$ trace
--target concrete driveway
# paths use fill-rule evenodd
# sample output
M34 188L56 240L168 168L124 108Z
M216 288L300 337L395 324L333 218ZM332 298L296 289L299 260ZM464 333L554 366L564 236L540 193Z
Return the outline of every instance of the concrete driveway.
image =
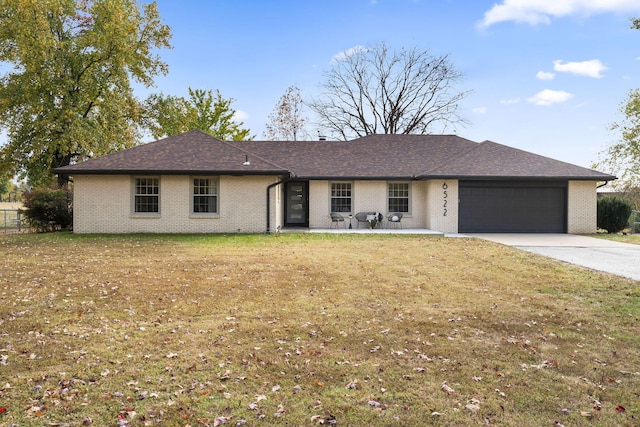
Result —
M519 249L549 257L595 270L606 272L640 281L640 245L617 242L580 235L560 234L490 234L475 233L467 235L515 247Z

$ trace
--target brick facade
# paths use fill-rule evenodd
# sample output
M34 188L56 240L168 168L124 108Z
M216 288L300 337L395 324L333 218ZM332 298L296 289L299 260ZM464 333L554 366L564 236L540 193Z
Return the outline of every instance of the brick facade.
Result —
M133 177L125 175L75 175L74 180L74 232L79 233L226 233L230 232L247 233L266 232L266 189L268 185L276 182L276 178L267 176L219 176L219 211L218 215L202 216L191 215L191 198L190 177L169 175L160 176L160 214L134 214L132 205ZM279 225L277 221L279 205L277 192L274 188L272 195L272 224L274 228Z
M428 199L427 207L428 217L427 228L447 233L456 233L458 230L458 180L432 180L428 182Z
M191 214L190 176L172 175L159 176L160 188L160 214L133 214L133 176L123 175L76 175L74 181L74 232L79 233L260 233L266 231L266 188L278 181L276 176L218 176L219 213L202 217ZM403 228L425 228L454 234L458 229L458 180L453 180L409 181L410 201L409 211L402 219ZM568 233L593 233L596 229L596 183L592 181L568 181ZM352 185L352 214L363 211L377 211L387 215L388 181L357 180L349 181ZM314 180L309 182L309 227L313 229L325 229L331 227L330 210L330 183L342 181ZM270 188L270 231L274 232L282 228L284 215L284 185L275 185ZM353 226L358 226L354 219Z
M592 181L569 181L568 190L567 218L568 222L567 232L571 234L584 234L595 233L597 229L597 199L596 182Z

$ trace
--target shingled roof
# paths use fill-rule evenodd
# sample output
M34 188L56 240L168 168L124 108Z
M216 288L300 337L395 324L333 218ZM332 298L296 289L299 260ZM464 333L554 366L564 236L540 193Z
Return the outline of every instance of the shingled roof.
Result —
M110 154L76 164L56 169L56 173L72 175L77 174L203 174L209 173L224 174L289 174L288 169L247 151L242 148L231 143L220 140L199 130L196 130L177 135ZM248 156L252 157L249 164L244 164Z
M221 141L201 131L196 130L58 169L56 173L69 175L86 174L212 174L248 175L259 174L292 175L300 179L419 179L442 178L480 179L538 179L611 180L616 178L610 175L488 141L478 143L453 135L371 135L350 141Z

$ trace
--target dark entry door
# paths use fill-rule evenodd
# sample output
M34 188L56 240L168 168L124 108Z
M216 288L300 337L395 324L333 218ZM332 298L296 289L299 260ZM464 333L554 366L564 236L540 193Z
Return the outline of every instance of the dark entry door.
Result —
M285 226L295 226L306 227L309 225L308 218L308 182L298 181L292 181L285 184Z
M567 209L566 182L511 182L489 181L460 181L459 190L459 232L528 233L566 233Z

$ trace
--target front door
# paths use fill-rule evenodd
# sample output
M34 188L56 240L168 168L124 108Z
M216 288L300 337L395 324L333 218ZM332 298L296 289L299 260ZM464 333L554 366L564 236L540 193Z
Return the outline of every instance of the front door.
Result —
M285 189L285 226L291 226L308 227L309 223L308 218L308 182L297 181L286 182Z

